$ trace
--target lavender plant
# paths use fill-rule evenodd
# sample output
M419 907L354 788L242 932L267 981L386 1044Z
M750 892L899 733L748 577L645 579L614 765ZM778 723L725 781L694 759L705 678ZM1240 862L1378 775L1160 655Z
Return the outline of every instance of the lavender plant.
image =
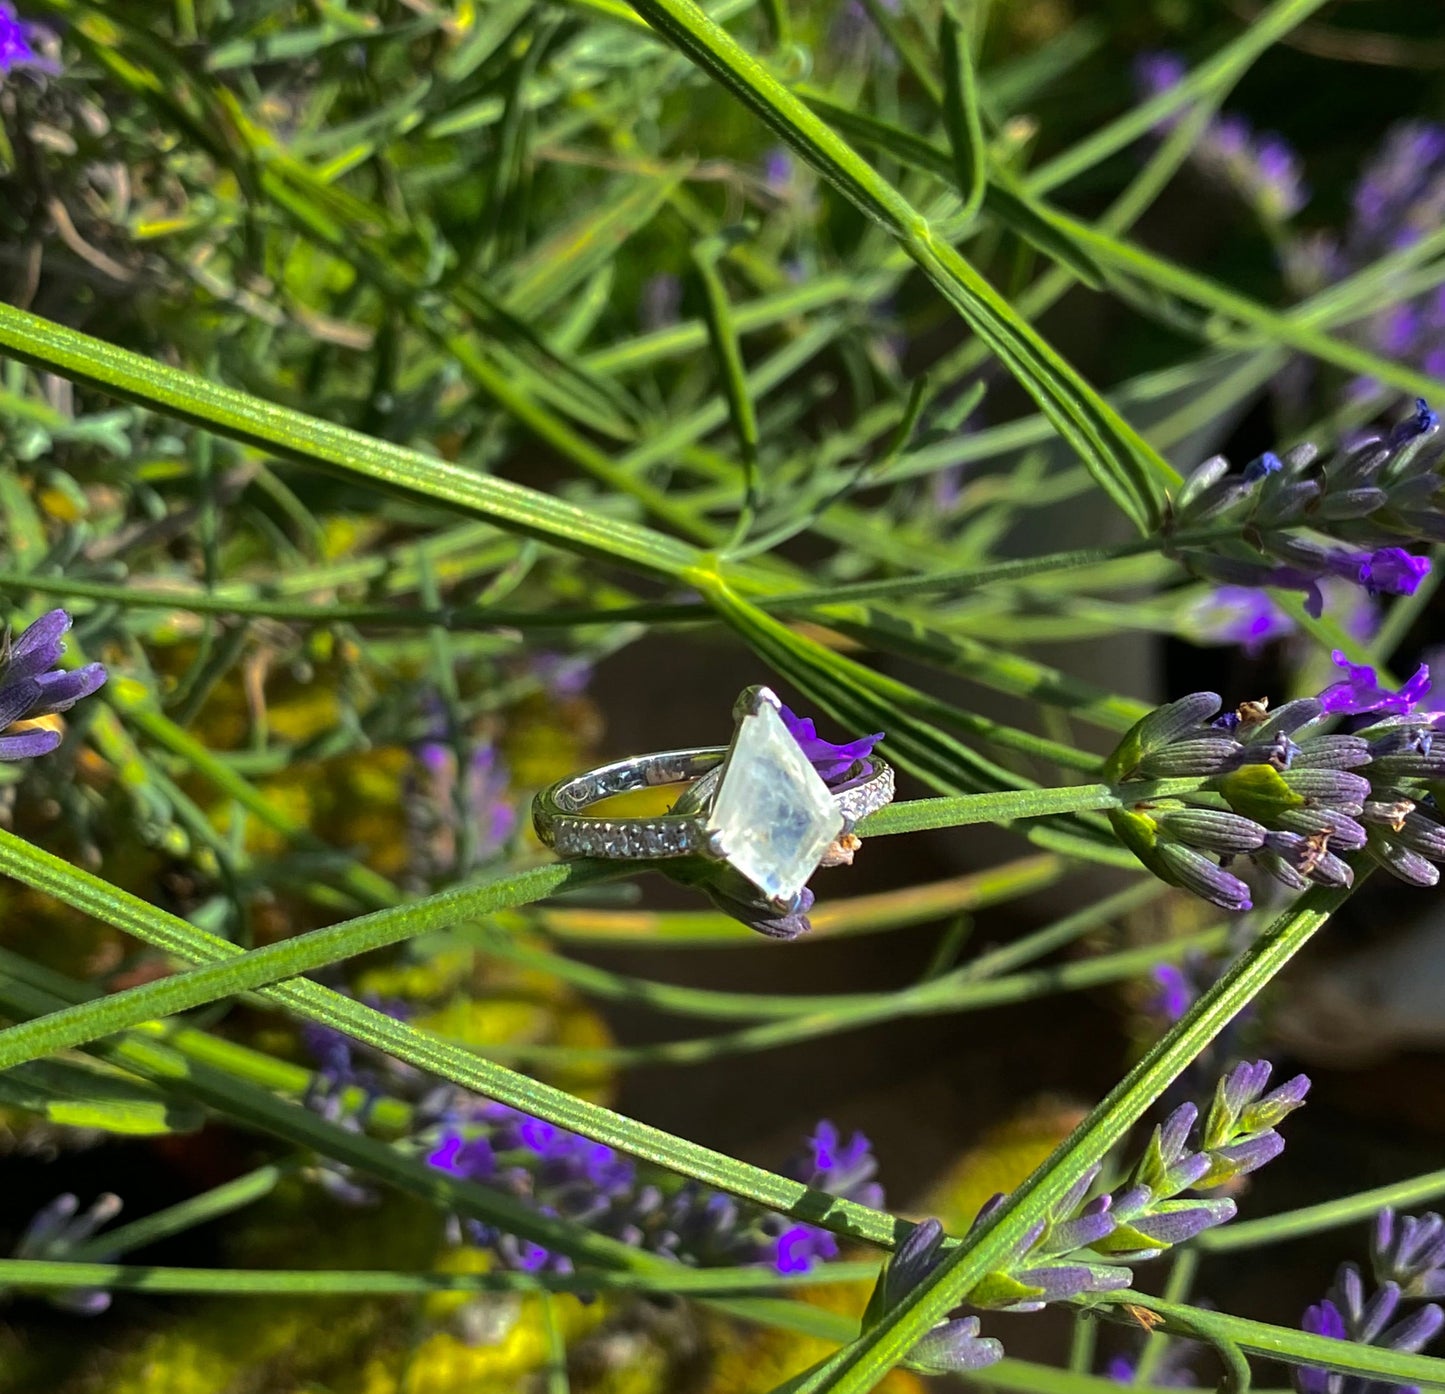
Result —
M1181 5L1111 28L1090 5L576 3L304 5L28 0L0 7L0 583L10 628L0 654L0 1141L7 1171L41 1155L127 1199L128 1224L44 1188L1 1221L0 1393L294 1388L918 1394L916 1371L982 1376L1002 1391L1084 1391L1094 1318L1150 1322L1217 1351L1241 1388L1253 1357L1290 1362L1301 1389L1439 1385L1440 1222L1383 1212L1370 1289L1351 1268L1297 1330L1192 1298L1193 1263L1439 1194L1434 1171L1298 1212L1261 1213L1245 1179L1277 1156L1306 1076L1271 1089L1265 1062L1228 1069L1207 1108L1172 1103L1238 1053L1242 1022L1266 1051L1284 972L1380 866L1411 887L1434 887L1445 849L1429 660L1442 512L1439 139L1427 84L1372 87L1315 52L1337 32L1321 0L1273 0L1245 23L1217 7ZM900 771L902 796L835 839L810 887L763 908L706 859L661 863L548 858L522 816L536 790L617 757L726 742L733 692L761 680L784 691L784 735L834 790L876 750ZM1000 1100L1119 1079L1045 1161L1002 1179L972 1226L910 1221L878 1180L969 1149ZM1201 693L1160 677L1159 634L1292 659L1271 706L1217 647ZM1056 994L1153 992L1159 1038L1141 1059L1097 1024L1074 1039ZM1069 1372L1003 1355L1004 1311L1085 1314ZM1354 194L1334 187L1342 143L1384 140ZM1263 1199L1292 1194L1311 1149L1292 1148ZM920 1092L930 1059L947 1060L953 1110ZM1170 1261L1165 1298L1132 1286L1137 1263ZM1138 51L1190 53L1144 64L1137 101L1117 82ZM1013 1004L1030 1014L986 1035L964 1016ZM870 1126L817 1124L791 1159L780 1140L826 1112ZM962 1041L990 1040L987 1069L952 1065ZM828 1053L831 1037L873 1029L864 1051ZM78 1320L26 1315L40 1293ZM147 1263L161 1238L192 1262ZM1165 1102L1141 1154L1127 1140ZM1295 108L1328 81L1330 111Z
M1445 1324L1445 1313L1437 1303L1422 1300L1445 1292L1440 1269L1445 1256L1444 1225L1438 1215L1399 1216L1388 1206L1376 1218L1371 1250L1371 1266L1377 1287L1369 1293L1360 1269L1353 1263L1342 1264L1326 1298L1306 1311L1302 1324L1305 1330L1329 1339L1416 1353L1432 1342ZM1310 1368L1297 1370L1294 1383L1301 1394L1336 1394L1368 1388L1373 1381Z
M1180 1104L1155 1131L1124 1186L1089 1198L1100 1173L1097 1166L1083 1173L1043 1220L1038 1221L1017 1241L1006 1263L966 1295L972 1308L1025 1312L1130 1287L1133 1263L1153 1258L1234 1217L1236 1206L1230 1198L1182 1197L1183 1192L1217 1189L1263 1166L1281 1153L1285 1143L1274 1127L1303 1102L1310 1084L1303 1074L1264 1094L1272 1066L1263 1061L1238 1065L1221 1079L1194 1148L1189 1146L1200 1117L1196 1105ZM917 1368L936 1373L963 1373L996 1363L1005 1353L999 1340L981 1336L978 1316L955 1313L928 1332L908 1357ZM936 1219L919 1223L899 1247L875 1291L873 1313L887 1312L938 1267L944 1234ZM1004 1198L999 1195L979 1215L983 1221Z

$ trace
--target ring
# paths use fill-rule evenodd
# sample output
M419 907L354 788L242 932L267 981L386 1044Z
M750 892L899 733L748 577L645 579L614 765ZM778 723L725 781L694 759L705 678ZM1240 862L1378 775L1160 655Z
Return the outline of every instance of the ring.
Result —
M613 762L560 781L535 796L532 819L541 840L563 857L645 860L697 857L728 864L771 906L783 912L791 908L815 871L862 818L892 801L895 777L889 764L872 754L861 757L831 786L822 779L779 714L780 701L767 687L749 687L734 706L735 726L730 745L652 753ZM680 782L691 783L669 813L652 817L602 818L586 815L585 809L616 794ZM846 850L834 860L850 860Z

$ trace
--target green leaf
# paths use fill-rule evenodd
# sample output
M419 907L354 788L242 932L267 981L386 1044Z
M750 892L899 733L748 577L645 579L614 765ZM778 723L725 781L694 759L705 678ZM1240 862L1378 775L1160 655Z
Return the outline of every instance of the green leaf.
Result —
M439 503L572 550L610 558L649 572L674 575L696 562L698 553L686 544L621 519L600 517L597 512L464 466L422 454L198 378L7 305L0 305L0 351L13 357L234 439L301 463L362 478L380 486Z
M97 1130L121 1135L148 1136L193 1131L200 1127L204 1118L200 1109L178 1103L143 1081L92 1063L68 1060L44 1060L26 1064L0 1075L0 1104L36 1114L59 1126Z
M689 0L636 0L634 7L655 28L757 113L772 129L859 208L886 228L950 303L1033 396L1061 436L1079 453L1099 484L1144 533L1153 530L1161 520L1163 487L1179 482L1176 473L932 226L930 222L736 41Z
M579 862L552 864L444 892L412 905L385 910L247 953L0 829L0 870L179 958L208 966L0 1031L0 1070L54 1051L97 1039L128 1024L253 989L304 1019L318 1020L423 1070L591 1138L773 1209L808 1220L825 1213L853 1237L888 1242L893 1237L894 1217L850 1201L841 1200L636 1121L518 1073L316 983L293 976L387 944L626 869L624 865Z
M887 1370L904 1360L917 1339L942 1320L986 1274L1004 1265L1023 1234L1056 1204L1080 1175L1105 1157L1158 1097L1234 1016L1266 986L1349 896L1347 889L1314 887L1275 920L1067 1138L1035 1173L1009 1196L938 1267L875 1326L834 1358L815 1380L804 1386L808 1394L865 1394Z
M969 38L962 33L958 21L946 3L939 16L939 39L944 79L942 114L951 146L956 185L964 200L958 222L965 225L974 216L982 205L988 181L988 159L979 104L979 93Z

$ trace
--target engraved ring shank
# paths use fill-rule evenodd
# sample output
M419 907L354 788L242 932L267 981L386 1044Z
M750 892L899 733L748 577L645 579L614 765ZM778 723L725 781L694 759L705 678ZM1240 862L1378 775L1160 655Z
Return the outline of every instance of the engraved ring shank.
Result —
M540 840L563 857L646 860L709 855L706 808L648 817L600 818L584 813L590 806L620 793L697 780L720 766L729 748L718 746L654 753L625 759L564 779L535 796L532 816ZM848 827L893 800L894 780L892 768L872 755L861 762L861 774L833 791L835 803Z

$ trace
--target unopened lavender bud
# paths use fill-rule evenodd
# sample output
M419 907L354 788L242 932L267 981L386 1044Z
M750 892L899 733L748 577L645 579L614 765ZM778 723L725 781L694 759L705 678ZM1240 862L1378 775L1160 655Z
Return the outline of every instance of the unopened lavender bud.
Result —
M1445 1294L1445 1222L1439 1214L1431 1212L1418 1217L1396 1216L1392 1208L1386 1207L1377 1218L1371 1249L1373 1270L1377 1281L1396 1281L1406 1295L1415 1298L1439 1297Z
M1146 715L1127 732L1105 765L1105 777L1113 781L1135 777L1136 768L1143 757L1195 732L1219 711L1222 701L1216 693L1198 692L1157 708Z
M1310 480L1298 480L1283 485L1262 495L1253 517L1255 525L1274 528L1297 524L1307 510L1313 510L1321 494L1320 484Z
M1022 1270L1012 1276L1027 1287L1038 1289L1038 1298L1011 1305L1010 1310L1036 1310L1043 1305L1069 1300L1086 1292L1116 1291L1131 1286L1132 1274L1129 1269L1115 1265L1095 1264L1055 1264Z
M1362 517L1374 512L1384 506L1389 497L1384 490L1371 486L1362 486L1351 489L1332 491L1322 499L1313 511L1316 518L1338 521Z
M1224 773L1239 764L1241 755L1238 743L1228 737L1206 735L1175 742L1141 757L1133 776L1142 779L1158 779L1193 776L1209 776Z
M1297 443L1280 453L1283 465L1288 472L1298 475L1319 458L1320 450L1313 442L1306 441Z
M1192 1102L1185 1102L1173 1109L1164 1122L1155 1132L1150 1152L1159 1157L1165 1166L1172 1165L1182 1157L1190 1134L1199 1118L1198 1106Z
M1056 1225L1049 1234L1049 1251L1064 1253L1091 1247L1105 1239L1114 1229L1117 1223L1107 1206L1100 1206L1075 1218ZM1101 1201L1107 1202L1109 1197L1100 1197Z
M1351 1264L1343 1266L1331 1295L1343 1312L1352 1329L1354 1339L1366 1343L1373 1343L1381 1336L1398 1311L1402 1294L1398 1285L1392 1282L1384 1282L1373 1295L1366 1297L1361 1276L1357 1268Z
M1237 1209L1233 1201L1225 1198L1162 1201L1149 1215L1140 1217L1131 1222L1133 1228L1161 1247L1166 1248L1191 1240L1205 1230L1227 1222L1235 1217Z
M968 1316L947 1321L934 1328L917 1342L906 1357L906 1364L925 1373L942 1375L975 1371L996 1363L1004 1357L1004 1348L998 1340L979 1336L980 1325L978 1317Z
M1428 887L1438 884L1440 873L1438 868L1421 855L1396 843L1376 832L1372 834L1367 845L1369 854L1382 866L1398 878L1412 885Z
M1145 1184L1135 1183L1115 1195L1112 1209L1116 1219L1122 1223L1132 1223L1137 1216L1145 1212L1154 1199L1154 1193L1151 1187Z
M1417 1352L1437 1336L1445 1323L1445 1312L1437 1305L1429 1304L1382 1333L1381 1344L1393 1349L1409 1352Z
M1101 1164L1095 1164L1079 1175L1051 1210L1053 1216L1067 1217L1075 1211L1088 1194L1102 1169ZM1100 1197L1094 1204L1101 1202L1107 1203L1107 1197Z
M1353 872L1349 865L1327 850L1327 838L1323 835L1306 837L1290 832L1276 832L1268 833L1266 849L1299 875L1322 884L1348 887L1353 884Z
M1244 1107L1239 1118L1239 1127L1249 1132L1274 1128L1291 1113L1303 1105L1311 1086L1309 1077L1301 1073Z
M1308 878L1288 860L1267 847L1254 856L1255 864L1284 886L1295 891L1303 891L1309 884Z
M1207 1189L1222 1185L1235 1178L1258 1169L1278 1157L1284 1149L1284 1139L1277 1133L1271 1130L1243 1140L1213 1149L1208 1153L1210 1168L1198 1183L1201 1188Z
M1395 837L1406 847L1433 861L1445 861L1445 825L1417 809L1405 815Z
M1306 838L1321 838L1331 850L1343 852L1358 850L1364 846L1367 838L1366 828L1352 818L1338 811L1303 808L1287 810L1276 818L1277 826L1283 831L1292 832Z
M1180 521L1190 527L1196 527L1206 523L1217 522L1251 502L1256 492L1253 484L1238 478L1221 481L1203 491L1180 516Z
M1428 753L1416 753L1406 752L1377 759L1372 764L1371 769L1373 774L1385 779L1401 779L1438 780L1445 776L1445 749L1439 747Z
M1204 1145L1208 1149L1218 1146L1229 1138L1244 1110L1262 1095L1272 1072L1272 1066L1268 1060L1242 1061L1226 1073L1220 1080L1204 1129Z
M1344 770L1304 768L1291 770L1281 776L1289 789L1315 805L1340 809L1353 816L1359 812L1370 793L1370 782L1363 777Z
M1211 1167L1209 1154L1197 1153L1185 1156L1163 1172L1154 1186L1157 1195L1162 1198L1173 1197L1184 1191L1204 1185L1204 1178L1209 1174Z
M1246 884L1201 853L1177 844L1161 842L1154 849L1158 864L1166 878L1226 910L1241 912L1252 908L1252 896Z
M1372 759L1370 743L1359 736L1347 735L1313 736L1299 746L1291 764L1293 769L1314 768L1325 768L1341 770L1355 769L1370 764Z
M928 1277L938 1265L945 1233L941 1222L934 1218L928 1218L917 1224L899 1244L884 1273L881 1287L883 1307L891 1308Z
M1300 698L1289 701L1270 712L1262 722L1252 728L1248 738L1252 740L1270 740L1279 734L1294 735L1307 725L1320 717L1323 710L1318 698Z
M1248 818L1222 810L1189 807L1158 814L1158 824L1172 839L1203 850L1232 855L1250 852L1264 845L1266 830Z
M1215 455L1194 468L1187 476L1175 500L1176 513L1181 516L1190 510L1208 490L1225 479L1231 472L1231 465L1228 459L1221 455Z

